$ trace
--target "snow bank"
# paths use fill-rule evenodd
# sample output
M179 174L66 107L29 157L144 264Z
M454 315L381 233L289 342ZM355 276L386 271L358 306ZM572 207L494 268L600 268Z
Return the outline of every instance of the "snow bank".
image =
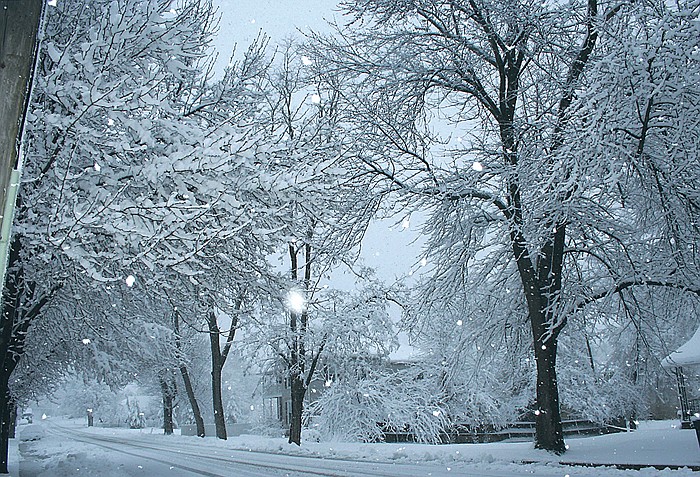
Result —
M45 435L45 432L43 428L40 424L33 424L22 427L24 428L20 429L19 436L21 442L30 441L34 441L42 439Z

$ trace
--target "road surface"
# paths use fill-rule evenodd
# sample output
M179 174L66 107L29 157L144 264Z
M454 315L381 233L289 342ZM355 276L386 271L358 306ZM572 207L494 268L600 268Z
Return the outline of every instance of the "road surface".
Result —
M217 446L209 446L197 440L185 443L180 440L165 443L163 439L155 439L147 434L125 437L91 433L53 423L45 423L46 438L24 444L23 458L20 462L20 477L35 477L43 471L41 453L42 441L56 440L64 442L72 441L73 447L91 454L104 455L104 461L118 462L120 471L129 476L143 475L148 477L165 476L192 477L196 476L217 477L300 477L304 476L339 477L455 477L509 477L513 474L473 471L469 472L454 468L436 465L363 462L350 460L306 457L228 449ZM89 469L80 469L80 459L75 459L75 476ZM70 465L72 454L68 454L63 466ZM40 458L31 459L32 453ZM99 475L99 471L95 471L94 475Z

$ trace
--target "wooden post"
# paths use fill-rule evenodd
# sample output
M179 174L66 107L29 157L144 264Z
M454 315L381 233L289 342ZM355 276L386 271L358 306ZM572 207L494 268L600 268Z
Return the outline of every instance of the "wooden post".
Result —
M3 215L0 240L0 280L4 283L7 253L21 164L19 160L20 145L27 105L38 48L38 36L44 0L0 0L0 211Z

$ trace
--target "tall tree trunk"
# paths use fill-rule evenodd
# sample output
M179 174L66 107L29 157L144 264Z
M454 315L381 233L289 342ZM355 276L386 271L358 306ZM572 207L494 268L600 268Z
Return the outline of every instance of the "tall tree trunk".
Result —
M210 342L212 365L212 391L215 425L217 437L220 439L227 439L224 410L222 396L222 371L226 361L232 345L237 327L240 312L243 306L244 294L243 291L236 301L233 314L223 350L221 348L220 343L221 331L218 325L216 314L214 308L210 309L207 319L210 337Z
M292 405L289 438L289 443L301 445L301 432L305 393L313 377L326 344L326 336L324 336L315 352L308 353L305 342L309 328L309 317L308 308L304 305L302 310L290 310L290 329L293 335L288 363L288 367L291 383L291 400ZM305 263L303 281L304 299L308 300L312 293L311 287L312 265L312 247L310 243L313 237L314 225L313 220L306 235L307 242L303 246ZM289 244L289 252L291 263L291 276L294 281L298 281L299 277L298 271L299 267L298 258L299 249L293 244Z
M11 408L13 404L9 389L10 378L25 351L25 340L31 324L40 314L42 310L59 287L49 291L40 297L36 297L36 287L34 283L27 283L24 276L24 271L20 262L21 239L15 234L10 248L8 269L3 294L2 311L0 325L0 474L8 472L7 466Z
M563 264L563 246L565 234L565 228L562 224L539 250L537 266L532 260L521 231L514 226L511 230L511 242L526 300L531 327L537 372L536 393L537 406L536 419L535 447L561 454L566 451L561 420L558 386L556 374L556 358L558 334L565 324L565 320L555 320L556 300L561 290L561 276ZM511 201L516 205L514 217L520 217L519 200L521 200L516 186ZM519 219L514 223L523 223Z
M227 440L227 435L222 395L222 367L212 362L212 392L214 417L216 432L216 437L220 439Z
M180 362L179 368L185 387L186 392L194 417L198 437L205 437L206 431L201 411L196 398L187 366L186 367L182 349L179 321L179 312L176 306L174 308L173 321L175 336L176 348Z
M163 424L164 434L168 435L172 435L174 426L173 419L173 402L177 392L175 380L171 369L166 369L160 377L160 384L162 393L163 413Z
M535 351L535 357L537 369L537 375L536 398L537 402L535 447L551 451L560 454L565 452L566 448L563 436L563 429L561 419L558 386L556 371L556 362L557 344L556 340L550 340L545 344L542 340L538 340Z
M195 395L187 367L184 365L180 365L180 370L183 380L190 405L193 413L197 431L197 437L205 437L206 433L203 419L199 405Z
M220 342L220 337L221 333L219 328L214 310L210 310L208 318L208 322L210 339L211 359L212 395L216 434L217 438L226 440L227 436L222 395L222 371L225 360L225 356L222 357Z
M17 266L21 244L19 238L15 235L10 249L9 264L10 273L7 273L5 287L3 291L2 322L0 332L0 474L9 474L8 465L9 439L9 425L11 398L9 388L9 380L20 357L14 352L14 346L18 340L23 342L25 334L18 334L15 329L20 318L21 289L23 282L23 272L21 266Z
M288 442L300 445L301 443L302 417L303 415L303 405L306 389L303 377L297 374L291 377L291 416L289 438Z

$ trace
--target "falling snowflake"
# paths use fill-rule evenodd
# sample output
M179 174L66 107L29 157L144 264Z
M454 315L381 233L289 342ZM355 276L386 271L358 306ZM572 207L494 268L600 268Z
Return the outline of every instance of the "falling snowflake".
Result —
M476 161L474 163L473 161L472 168L473 170L479 172L483 171L483 166L480 162Z
M311 102L314 104L320 104L321 102L321 98L319 94L315 93L311 95Z
M305 56L305 55L301 57L302 64L306 66L309 66L313 64L312 60L307 56Z
M132 287L134 284L136 280L134 276L133 275L129 275L125 280L125 282L128 287Z
M87 345L91 343L91 340L87 338L83 338L85 339L82 339L82 343Z

